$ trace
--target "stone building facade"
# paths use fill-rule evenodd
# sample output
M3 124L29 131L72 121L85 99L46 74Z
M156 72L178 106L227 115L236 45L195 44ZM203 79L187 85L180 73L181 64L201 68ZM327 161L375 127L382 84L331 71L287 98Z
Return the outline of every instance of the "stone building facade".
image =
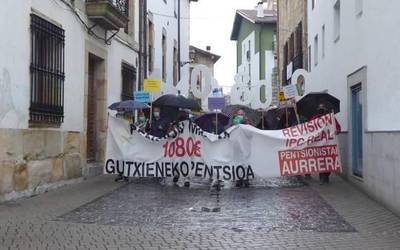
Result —
M107 108L111 103L132 97L136 86L136 73L138 50L137 6L138 0L115 1L85 0L40 0L24 1L4 0L0 9L0 26L6 35L0 42L0 201L42 192L50 188L80 180L84 177L102 173L102 167L105 155L107 114Z
M278 0L278 25L277 23L278 30L278 63L279 81L282 86L288 84L292 74L295 70L301 68L308 69L308 60L307 37L307 0Z

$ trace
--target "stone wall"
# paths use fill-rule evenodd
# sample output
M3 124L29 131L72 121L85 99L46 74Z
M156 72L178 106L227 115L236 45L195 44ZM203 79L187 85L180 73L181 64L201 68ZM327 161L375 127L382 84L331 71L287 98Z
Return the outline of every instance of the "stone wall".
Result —
M307 35L308 37L307 28L307 0L278 0L278 70L279 80L282 84L282 72L283 68L287 65L283 65L284 47L285 44L289 39L292 33L295 32L297 25L302 21L303 31L303 64L305 69L309 68L308 67L308 60Z
M41 186L82 177L84 165L84 145L83 140L84 136L79 132L71 132L51 130L35 129L0 129L0 199L4 199L5 195L15 192L35 193L35 190Z

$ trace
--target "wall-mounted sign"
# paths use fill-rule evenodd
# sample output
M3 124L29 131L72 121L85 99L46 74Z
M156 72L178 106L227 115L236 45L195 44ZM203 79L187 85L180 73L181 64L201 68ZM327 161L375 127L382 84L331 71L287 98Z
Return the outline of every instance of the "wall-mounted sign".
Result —
M145 79L144 82L144 91L152 93L159 93L161 90L161 81L156 79Z
M150 93L145 91L138 91L134 92L134 100L138 102L146 103L150 102Z

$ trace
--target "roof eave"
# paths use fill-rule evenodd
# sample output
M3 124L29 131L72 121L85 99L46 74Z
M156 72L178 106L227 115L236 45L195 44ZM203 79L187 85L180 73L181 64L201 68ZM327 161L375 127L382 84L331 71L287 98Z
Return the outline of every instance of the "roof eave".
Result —
M237 10L236 12L234 22L230 38L230 40L235 41L237 41L238 37L240 23L242 18L243 18L242 15L239 14Z

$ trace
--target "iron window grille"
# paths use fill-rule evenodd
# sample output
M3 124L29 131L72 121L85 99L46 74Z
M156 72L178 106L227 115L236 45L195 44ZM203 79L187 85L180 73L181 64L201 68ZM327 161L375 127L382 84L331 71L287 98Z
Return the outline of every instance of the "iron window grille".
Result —
M123 63L122 66L122 85L121 100L123 101L128 100L132 100L133 98L133 93L135 88L136 82L136 69L133 67L127 64Z
M37 122L55 124L62 124L64 116L64 83L65 77L64 68L65 50L64 52L65 42L65 31L61 28L45 20L34 14L31 14L31 61L30 70L31 78L30 101L30 122Z

